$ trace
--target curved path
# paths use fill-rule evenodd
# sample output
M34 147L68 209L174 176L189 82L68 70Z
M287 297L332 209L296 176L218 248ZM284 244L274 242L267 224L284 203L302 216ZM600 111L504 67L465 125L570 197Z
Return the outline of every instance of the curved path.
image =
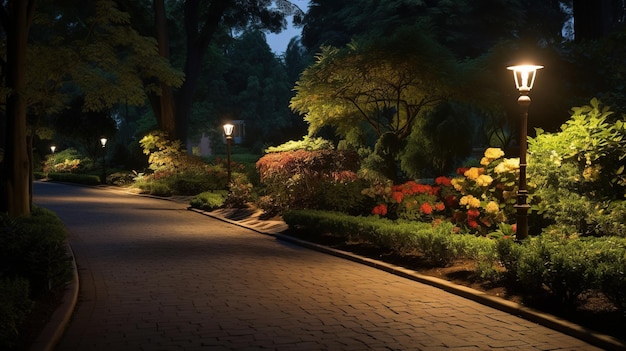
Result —
M81 282L79 300L70 324L57 350L379 350L593 350L598 349L577 339L432 287L353 262L290 244L265 235L187 210L185 204L130 195L104 189L77 187L54 183L35 183L35 202L56 212L66 225L78 265Z

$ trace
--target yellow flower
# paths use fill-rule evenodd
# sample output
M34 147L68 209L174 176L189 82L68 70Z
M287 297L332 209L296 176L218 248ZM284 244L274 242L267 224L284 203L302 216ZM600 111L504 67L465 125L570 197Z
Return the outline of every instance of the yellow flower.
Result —
M494 201L491 201L486 205L485 210L486 212L490 214L496 214L499 212L499 208L498 204Z
M486 157L483 157L480 162L480 164L484 166L488 166L492 161L492 160Z
M595 181L599 178L600 174L601 166L599 165L595 165L590 167L586 167L583 172L583 178L587 181Z
M519 158L513 158L509 159L505 159L499 164L495 167L494 172L498 174L506 173L516 171L519 169Z
M467 206L468 210L470 208L479 208L480 206L480 200L471 195L462 196L458 203L463 206Z
M480 175L484 173L484 168L471 167L471 168L464 173L464 176L472 180L476 180Z
M477 185L485 187L490 185L493 181L493 179L491 176L482 174L484 175L477 176L479 177L476 180Z
M491 160L495 160L503 156L504 156L504 152L501 149L497 148L487 148L484 154L485 158L487 158Z
M463 190L463 185L464 179L454 178L452 180L451 178L451 183L455 190L462 192Z

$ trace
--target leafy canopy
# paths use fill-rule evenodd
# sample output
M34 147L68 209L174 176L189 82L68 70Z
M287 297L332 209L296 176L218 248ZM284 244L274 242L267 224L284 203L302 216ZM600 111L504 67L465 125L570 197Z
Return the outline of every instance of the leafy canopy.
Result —
M293 110L305 115L305 119L309 124L309 134L313 135L326 126L333 126L340 135L345 135L356 125L365 122L379 137L387 132L393 133L400 139L406 138L410 133L413 125L422 112L438 105L452 96L454 90L450 79L459 69L452 54L427 34L427 26L413 26L399 29L392 37L354 42L342 49L331 47L324 47L316 62L304 71L295 88L297 94L291 101L290 105Z

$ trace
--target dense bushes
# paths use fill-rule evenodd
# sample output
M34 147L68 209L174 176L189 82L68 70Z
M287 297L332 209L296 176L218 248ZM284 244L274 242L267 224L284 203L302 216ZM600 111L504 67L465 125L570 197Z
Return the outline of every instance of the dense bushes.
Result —
M581 235L614 235L626 237L626 206L625 202L626 186L626 175L624 171L626 154L626 128L623 116L618 117L594 98L589 105L573 108L571 118L563 125L558 133L545 133L539 129L536 138L529 138L529 179L532 186L535 208L543 218L562 226L573 228L574 232Z
M179 141L170 141L163 132L152 132L143 138L140 142L144 152L149 158L149 167L154 173L141 174L136 178L135 185L145 192L156 196L185 195L195 195L206 191L226 189L228 185L226 165L219 162L215 164L207 164L201 158L189 155ZM235 172L240 170L240 165L230 165Z
M34 208L30 217L12 219L5 215L0 214L0 328L0 348L7 349L15 342L20 323L26 318L33 300L39 299L50 292L62 289L70 278L71 270L71 263L68 259L65 243L66 233L62 222L50 211L40 208Z
M454 234L454 227L450 222L428 223L369 217L356 217L334 212L298 210L285 213L282 218L293 229L303 228L310 235L317 236L327 233L342 237L347 241L358 241L370 243L380 248L382 252L391 252L402 255L417 254L434 266L445 266L459 259L469 259L475 261L476 275L487 281L507 280L507 286L530 297L539 293L548 294L571 307L580 302L584 292L595 291L601 292L618 308L626 312L626 239L613 237L595 238L569 238L565 235L547 232L542 235L520 243L506 237L495 240L485 237L466 234Z
M99 176L83 174L63 173L48 173L47 179L55 181L66 182L87 185L97 185L101 183L101 180Z
M227 191L211 191L201 193L193 197L190 201L191 207L196 208L207 211L211 211L219 208L223 206L225 201L227 197Z
M305 140L301 142L291 142L282 147L278 147L261 158L256 165L260 175L260 179L265 188L265 192L272 199L264 201L283 210L290 209L322 209L358 213L371 204L371 200L362 194L361 190L367 186L365 182L357 176L356 172L359 168L359 158L355 152L334 150L326 143L320 142L319 139Z

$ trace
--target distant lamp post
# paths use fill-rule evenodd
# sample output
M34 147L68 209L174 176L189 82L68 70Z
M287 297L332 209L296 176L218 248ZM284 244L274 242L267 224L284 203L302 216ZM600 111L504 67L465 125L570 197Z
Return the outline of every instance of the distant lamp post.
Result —
M234 127L234 125L229 123L223 125L224 133L226 137L227 149L227 187L230 187L231 179L231 151L232 135Z
M54 155L56 148L56 146L55 145L51 145L50 148L51 151Z
M106 148L107 138L102 137L100 140L103 149L102 156L102 165L103 169L101 183L105 184L106 182L106 167L105 160Z
M527 203L528 192L526 180L526 171L527 163L526 159L527 149L527 128L528 110L531 100L528 95L534 84L537 70L543 68L543 66L531 65L520 65L507 67L508 70L512 70L514 74L515 83L520 95L518 99L518 103L521 108L520 139L519 186L518 184L517 201L515 207L517 211L517 229L516 236L517 240L522 240L528 237L528 211L530 207Z

